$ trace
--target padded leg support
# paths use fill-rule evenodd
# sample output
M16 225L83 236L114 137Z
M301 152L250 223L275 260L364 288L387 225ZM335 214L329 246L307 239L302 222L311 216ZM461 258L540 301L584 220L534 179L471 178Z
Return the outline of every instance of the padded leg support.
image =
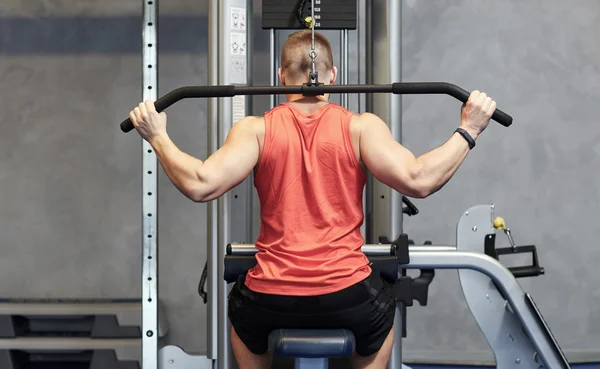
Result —
M282 329L271 332L269 339L269 350L276 356L291 357L295 357L295 369L328 369L328 358L333 357L342 357L352 355L355 347L355 340L352 332L344 329L324 330L296 329Z
M328 359L324 358L295 358L295 369L328 369Z
M269 337L269 350L276 356L301 358L313 358L317 359L324 358L351 356L355 348L355 338L351 331L342 329L317 330L309 329L280 329L272 332Z

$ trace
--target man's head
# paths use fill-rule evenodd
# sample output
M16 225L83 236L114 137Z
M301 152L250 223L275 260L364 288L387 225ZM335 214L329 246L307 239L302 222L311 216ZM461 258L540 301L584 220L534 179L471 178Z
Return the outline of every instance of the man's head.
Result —
M280 82L284 85L297 85L304 84L309 82L309 74L312 70L312 60L310 56L312 45L312 30L303 30L291 34L283 47L281 58L281 67L279 71ZM328 85L334 83L337 77L337 70L333 65L333 57L330 42L321 34L315 31L315 50L317 54L315 61L315 66L319 78L319 82Z

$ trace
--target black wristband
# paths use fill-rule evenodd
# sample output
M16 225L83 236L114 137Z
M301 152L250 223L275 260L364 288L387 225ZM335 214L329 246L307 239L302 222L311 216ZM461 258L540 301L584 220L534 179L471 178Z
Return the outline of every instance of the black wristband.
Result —
M465 130L461 128L457 128L459 129L456 129L455 133L458 133L468 142L470 150L472 150L475 146L476 145L475 141L469 133Z

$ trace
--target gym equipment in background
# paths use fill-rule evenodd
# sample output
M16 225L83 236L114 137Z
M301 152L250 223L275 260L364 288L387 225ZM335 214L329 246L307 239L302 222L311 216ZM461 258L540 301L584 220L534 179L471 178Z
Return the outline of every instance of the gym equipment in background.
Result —
M556 369L571 368L530 294L524 292L516 280L516 276L492 256L486 254L486 240L495 235L494 216L494 205L479 205L466 210L458 222L456 246L437 246L431 245L409 246L407 237L401 237L392 244L364 245L363 250L373 263L377 263L377 256L382 255L402 255L408 252L409 262L405 264L399 261L400 268L433 270L438 269L457 269L463 293L471 312L494 354L497 368L518 367L536 369L541 368ZM240 274L256 263L253 255L257 252L253 245L245 244L233 244L228 246L226 259L225 278L227 282L231 282ZM532 265L512 270L522 277L540 275L541 268L536 262ZM319 330L301 330L297 333L321 338ZM312 352L295 352L301 357L312 357ZM342 333L340 329L334 335L339 338ZM529 246L526 250L535 250L535 246Z
M32 367L51 367L105 369L140 369L142 339L140 325L142 317L142 305L140 299L115 299L111 300L87 299L74 300L70 299L0 299L0 369L24 369ZM169 329L166 320L160 320L158 337L164 337Z

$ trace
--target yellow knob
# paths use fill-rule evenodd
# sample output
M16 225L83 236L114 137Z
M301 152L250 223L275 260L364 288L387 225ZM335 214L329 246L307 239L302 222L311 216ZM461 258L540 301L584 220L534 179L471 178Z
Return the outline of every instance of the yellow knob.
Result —
M312 28L313 26L312 22L312 18L311 16L307 16L305 19L305 21L309 26L309 28Z
M506 226L504 218L500 217L496 217L493 222L493 224L496 229L500 229L502 230L506 228Z

